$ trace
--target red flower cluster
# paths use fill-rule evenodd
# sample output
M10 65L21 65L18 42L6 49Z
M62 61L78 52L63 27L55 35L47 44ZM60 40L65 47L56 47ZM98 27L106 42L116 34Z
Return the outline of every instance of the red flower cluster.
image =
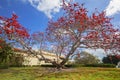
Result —
M0 16L0 20L3 22L1 26L0 27L1 28L3 29L0 29L4 31L0 31L0 34L6 34L7 36L12 35L14 37L20 37L24 38L27 37L28 39L29 35L26 29L20 24L19 23L17 20L18 16L16 14L12 14L12 17L10 18L8 18Z
M87 10L86 7L85 9L83 4L81 4L81 5L77 3L72 4L70 3L66 4L63 0L63 8L65 12L63 16L57 19L59 20L55 21L50 21L48 24L47 33L50 35L55 36L50 38L57 39L59 39L56 41L63 41L63 40L70 43L70 44L76 42L76 41L80 41L81 44L79 45L85 45L82 47L86 46L86 48L101 48L105 50L109 49L110 50L115 49L116 47L116 51L120 51L120 35L114 35L119 32L120 34L119 30L113 28L115 27L111 24L111 19L113 19L106 16L104 11L102 12L98 12L97 10L93 13L90 15Z

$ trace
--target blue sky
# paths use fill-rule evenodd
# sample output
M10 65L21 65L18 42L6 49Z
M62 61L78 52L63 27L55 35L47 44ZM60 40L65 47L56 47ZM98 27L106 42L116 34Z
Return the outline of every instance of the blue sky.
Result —
M19 17L18 19L21 24L25 27L28 28L31 32L40 31L45 31L49 19L56 19L61 15L60 11L61 13L61 5L60 7L61 3L61 0L0 0L0 16L11 17L12 12L13 13L16 13ZM73 0L74 2L85 3L85 7L88 9L89 13L94 12L95 8L99 9L98 10L98 11L102 11L104 10L106 11L106 15L110 17L114 17L114 19L112 21L113 24L116 25L120 25L120 0ZM100 53L101 49L100 51L99 49L97 54ZM103 55L98 55L101 56ZM89 49L88 51L90 51ZM91 52L92 54L92 51Z
M59 5L61 5L61 1L59 0L1 0L0 3L0 15L2 16L11 17L12 12L13 13L16 13L19 17L18 19L21 24L25 27L29 29L30 29L31 32L40 31L44 31L47 26L47 23L49 19L54 19L59 18L57 17L61 15L60 10L61 6ZM120 0L99 0L101 1L95 0L73 0L74 2L85 3L85 7L88 9L89 13L94 12L95 8L96 8L100 11L106 10L107 14L106 15L110 17L114 17L114 19L112 21L113 24L118 25L120 24Z

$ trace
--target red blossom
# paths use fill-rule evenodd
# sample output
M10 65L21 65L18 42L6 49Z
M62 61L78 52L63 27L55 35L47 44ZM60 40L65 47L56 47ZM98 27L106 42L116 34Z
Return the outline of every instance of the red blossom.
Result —
M18 36L23 38L27 37L28 39L29 35L29 34L25 28L20 24L19 23L17 20L18 16L16 14L12 14L12 17L10 18L8 18L0 16L1 17L0 20L2 20L3 21L5 25L3 25L3 31L4 29L3 33L5 30L5 33L9 36L11 34L13 35L14 33L14 37L17 36L18 38ZM10 38L11 37L9 37L9 38Z
M113 35L114 34L117 32L119 32L119 30L114 29L112 24L111 21L112 18L110 18L106 16L104 11L100 12L96 11L90 15L88 15L88 12L86 8L85 9L82 3L81 5L77 3L70 4L70 3L67 5L64 4L65 8L64 6L65 15L64 15L57 20L58 21L53 21L50 23L48 25L47 31L46 31L50 38L51 35L51 39L53 39L56 41L65 41L69 42L70 40L70 43L78 41L83 41L80 45L82 44L88 48L101 48L105 50L113 50L111 49L116 48L116 51L118 51L120 39L119 40L120 36L117 40L117 36ZM84 40L79 40L79 39L83 39ZM113 43L117 43L118 44L113 44ZM63 37L65 36L66 38ZM112 39L114 38L115 40ZM54 39L58 39L56 40Z
M78 6L78 3L74 3L74 5L73 3L74 7Z

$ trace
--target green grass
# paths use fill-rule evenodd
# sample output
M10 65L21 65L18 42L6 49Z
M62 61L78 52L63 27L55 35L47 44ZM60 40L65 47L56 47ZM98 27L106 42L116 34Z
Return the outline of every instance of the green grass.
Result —
M54 71L48 68L34 67L23 67L21 68L14 68L4 69L0 69L0 80L120 80L120 69L110 68L98 68L84 67L71 69L67 69L62 71L52 72Z

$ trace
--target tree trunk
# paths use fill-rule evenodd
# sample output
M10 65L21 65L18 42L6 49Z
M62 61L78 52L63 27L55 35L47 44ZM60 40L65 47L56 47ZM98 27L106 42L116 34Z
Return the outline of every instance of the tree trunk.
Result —
M70 51L67 55L65 59L63 59L63 61L59 64L61 65L65 65L65 64L69 59L69 58L73 53L74 55L74 53L80 44L79 39L77 39L79 40L75 42L73 46L72 46Z
M59 63L53 62L52 61L52 65L55 66L56 69L59 70L66 68L65 66Z

